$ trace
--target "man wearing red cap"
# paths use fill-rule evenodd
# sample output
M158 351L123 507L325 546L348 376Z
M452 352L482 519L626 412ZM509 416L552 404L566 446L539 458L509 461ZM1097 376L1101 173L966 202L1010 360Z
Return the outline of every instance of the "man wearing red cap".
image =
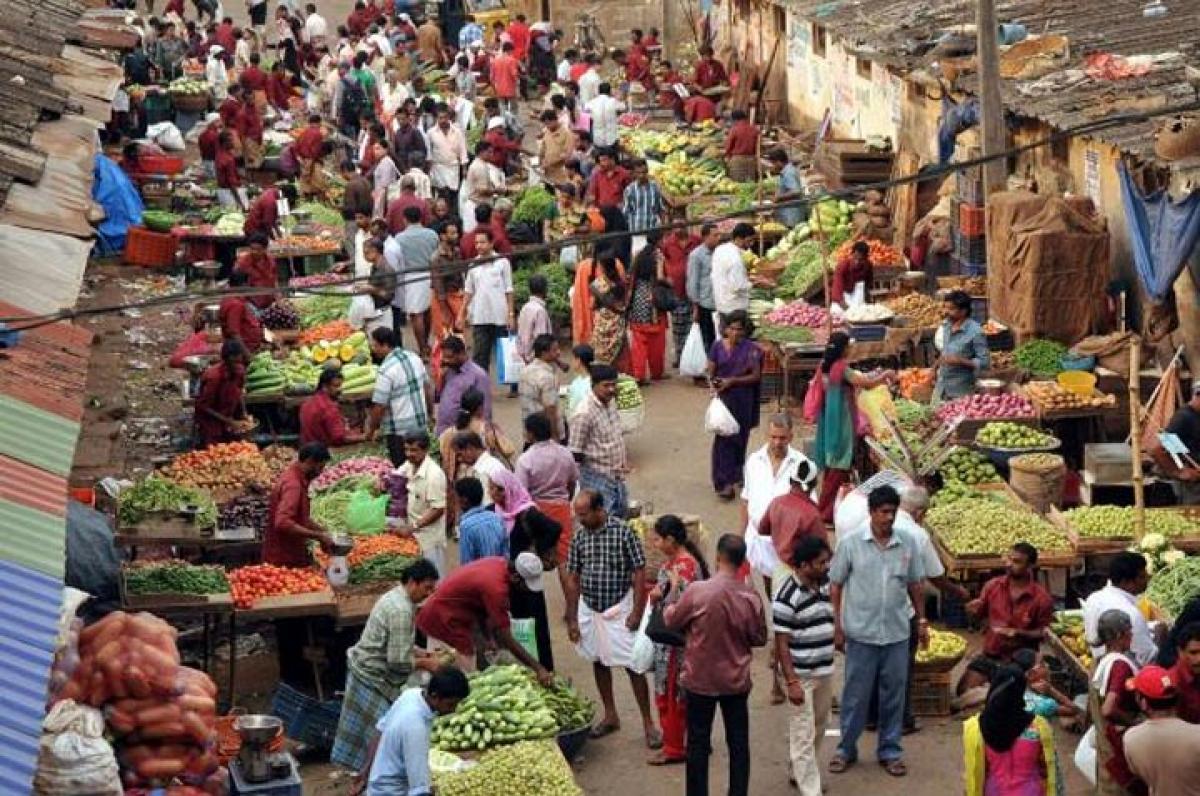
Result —
M1157 665L1143 667L1126 686L1135 693L1139 707L1147 717L1145 721L1127 730L1124 739L1124 751L1130 769L1147 784L1151 796L1200 796L1200 726L1186 722L1176 715L1179 692L1172 672Z

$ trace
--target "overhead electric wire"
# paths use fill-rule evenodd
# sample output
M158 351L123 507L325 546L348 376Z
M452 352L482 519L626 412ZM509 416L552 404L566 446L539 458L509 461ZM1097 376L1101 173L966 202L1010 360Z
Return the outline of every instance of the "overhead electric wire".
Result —
M435 271L447 274L462 273L497 259L557 253L573 246L591 245L595 251L600 244L705 224L717 223L782 209L807 207L826 201L852 198L869 190L885 191L890 188L936 179L1067 140L1129 125L1144 123L1156 118L1198 111L1200 104L1198 100L1142 112L1115 114L1056 131L1047 136L991 154L983 155L967 160L938 165L918 173L784 201L758 207L668 223L637 231L624 230L571 236L548 243L517 248L508 255L495 253L491 256L440 262L437 266L403 270L388 280L398 287L424 280ZM218 290L191 290L113 305L67 309L40 315L0 317L0 321L14 331L27 331L58 322L131 310L243 295L248 296L271 294L285 297L305 294L345 296L345 292L328 289L349 286L370 280L370 276L350 277L313 287L239 288L222 288Z

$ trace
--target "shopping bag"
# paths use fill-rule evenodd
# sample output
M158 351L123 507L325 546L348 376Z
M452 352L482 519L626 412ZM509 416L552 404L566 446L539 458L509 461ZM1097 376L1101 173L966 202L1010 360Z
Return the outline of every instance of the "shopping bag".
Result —
M638 674L645 674L654 668L655 645L646 632L651 614L651 610L644 610L641 624L635 636L631 650L629 669Z
M533 618L510 618L511 635L529 655L536 660L539 653L536 635L536 624Z
M736 435L740 429L738 422L718 395L714 395L705 413L705 422L704 426L706 431L721 436L729 436Z
M1078 744L1074 756L1074 762L1078 771L1094 786L1097 778L1097 752L1095 744L1096 729L1094 724L1081 739Z
M512 335L496 339L494 355L497 363L497 379L499 384L509 385L518 384L524 363L517 350L516 337Z
M694 322L691 326L680 358L679 373L684 376L696 377L705 375L707 368L708 361L699 324Z
M357 490L352 495L346 509L345 523L349 531L354 534L369 535L380 534L386 526L388 505L390 501L390 495L382 494L377 497L364 490Z

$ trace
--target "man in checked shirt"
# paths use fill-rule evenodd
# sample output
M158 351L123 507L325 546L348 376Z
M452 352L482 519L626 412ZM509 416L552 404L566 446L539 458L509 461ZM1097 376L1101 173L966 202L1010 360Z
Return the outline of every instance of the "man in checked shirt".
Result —
M592 489L581 489L572 505L580 527L570 541L567 563L566 598L566 619L569 637L582 657L592 662L594 675L604 709L604 717L590 731L593 738L603 737L619 729L620 722L615 708L611 667L626 668L642 717L647 748L658 749L662 744L661 734L655 726L651 712L648 682L645 676L630 669L633 644L646 605L645 554L640 541L624 521L606 512L602 495Z

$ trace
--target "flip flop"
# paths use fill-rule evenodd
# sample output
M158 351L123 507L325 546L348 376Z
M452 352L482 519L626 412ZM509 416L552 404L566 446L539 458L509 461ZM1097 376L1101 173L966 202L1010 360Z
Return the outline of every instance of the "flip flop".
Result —
M590 738L595 739L602 738L615 732L619 729L619 725L605 723L594 725L589 734Z
M647 759L647 764L653 766L666 766L682 764L686 762L686 757L670 758L661 753Z
M653 750L658 750L662 748L663 742L662 734L658 729L645 734L645 740L647 748Z
M837 774L843 773L853 766L856 761L850 761L839 755L831 759L828 766L828 770L832 773Z
M907 768L902 759L898 758L887 761L878 761L888 774L894 777L903 777L907 775Z

